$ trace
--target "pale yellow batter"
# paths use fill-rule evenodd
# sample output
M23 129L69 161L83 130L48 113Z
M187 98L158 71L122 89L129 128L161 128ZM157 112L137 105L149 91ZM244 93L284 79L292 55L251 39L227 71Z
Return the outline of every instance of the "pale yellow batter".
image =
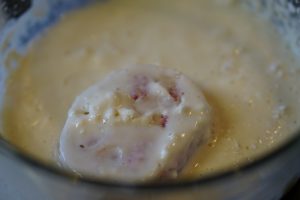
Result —
M299 71L284 50L284 46L280 43L272 28L265 23L255 19L252 15L233 7L215 5L209 1L154 0L150 1L133 0L121 1L112 0L75 11L63 17L59 22L44 33L43 37L34 43L31 49L22 61L19 68L11 75L7 84L7 93L4 114L4 126L6 137L25 151L45 161L56 162L59 138L66 119L68 110L77 95L116 68L133 64L155 64L176 68L198 84L212 108L214 113L213 139L195 155L183 172L187 176L199 176L212 172L238 166L247 161L252 161L257 156L271 149L294 132L298 126L299 110L297 106L299 93Z

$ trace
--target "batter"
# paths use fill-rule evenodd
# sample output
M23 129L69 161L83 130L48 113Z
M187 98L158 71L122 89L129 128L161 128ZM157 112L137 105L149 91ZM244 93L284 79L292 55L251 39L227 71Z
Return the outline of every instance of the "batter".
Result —
M8 81L3 114L5 135L11 142L38 159L53 163L59 163L59 141L62 130L67 119L67 113L76 97L89 87L105 77L111 72L124 66L150 64L170 67L181 72L195 83L202 91L213 112L212 137L207 144L201 146L189 161L181 174L182 178L193 178L234 167L251 161L274 148L291 136L298 126L299 110L298 105L299 87L299 72L292 58L287 53L271 26L234 6L216 4L212 1L180 0L171 1L163 0L144 1L138 0L124 1L110 0L66 14L59 22L45 32L32 46L16 71L12 73Z

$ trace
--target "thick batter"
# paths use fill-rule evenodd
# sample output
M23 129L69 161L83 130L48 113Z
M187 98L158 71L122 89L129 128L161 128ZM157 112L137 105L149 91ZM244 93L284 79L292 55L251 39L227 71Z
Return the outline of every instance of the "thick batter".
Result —
M15 72L11 75L7 84L7 93L4 114L4 127L6 136L10 141L30 154L45 161L57 162L59 137L67 117L67 112L77 95L104 77L110 72L120 67L135 64L153 64L175 68L194 81L202 90L214 113L213 137L208 144L200 148L190 161L183 173L183 177L194 177L239 166L243 163L255 160L255 157L270 150L291 135L298 128L299 108L297 108L300 85L297 79L299 72L292 60L286 53L283 46L270 26L256 19L251 15L232 6L215 4L210 1L176 1L159 0L149 1L111 1L94 5L66 15L56 24L44 33L42 37L36 41Z

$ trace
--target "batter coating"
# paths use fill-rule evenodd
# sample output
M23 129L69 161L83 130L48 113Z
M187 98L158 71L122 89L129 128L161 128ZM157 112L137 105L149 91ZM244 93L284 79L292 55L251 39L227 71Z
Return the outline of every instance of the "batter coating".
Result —
M138 181L156 178L175 178L198 147L210 137L211 110L199 88L183 74L171 69L150 65L137 65L113 71L101 81L90 87L78 96L69 111L68 117L60 139L60 151L63 163L77 172L90 175L129 181Z

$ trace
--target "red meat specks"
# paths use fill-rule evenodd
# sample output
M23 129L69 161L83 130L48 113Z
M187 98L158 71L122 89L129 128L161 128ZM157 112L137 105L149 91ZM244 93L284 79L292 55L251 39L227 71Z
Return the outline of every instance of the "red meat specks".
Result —
M169 95L172 97L175 102L180 102L181 98L181 97L183 94L184 93L179 93L178 89L176 87L172 87L168 89Z
M137 75L135 76L134 77L134 85L130 93L131 98L136 101L137 100L143 98L147 96L147 90L148 78L145 76L141 75Z
M166 127L168 120L168 116L162 114L160 117L160 126L164 128Z

